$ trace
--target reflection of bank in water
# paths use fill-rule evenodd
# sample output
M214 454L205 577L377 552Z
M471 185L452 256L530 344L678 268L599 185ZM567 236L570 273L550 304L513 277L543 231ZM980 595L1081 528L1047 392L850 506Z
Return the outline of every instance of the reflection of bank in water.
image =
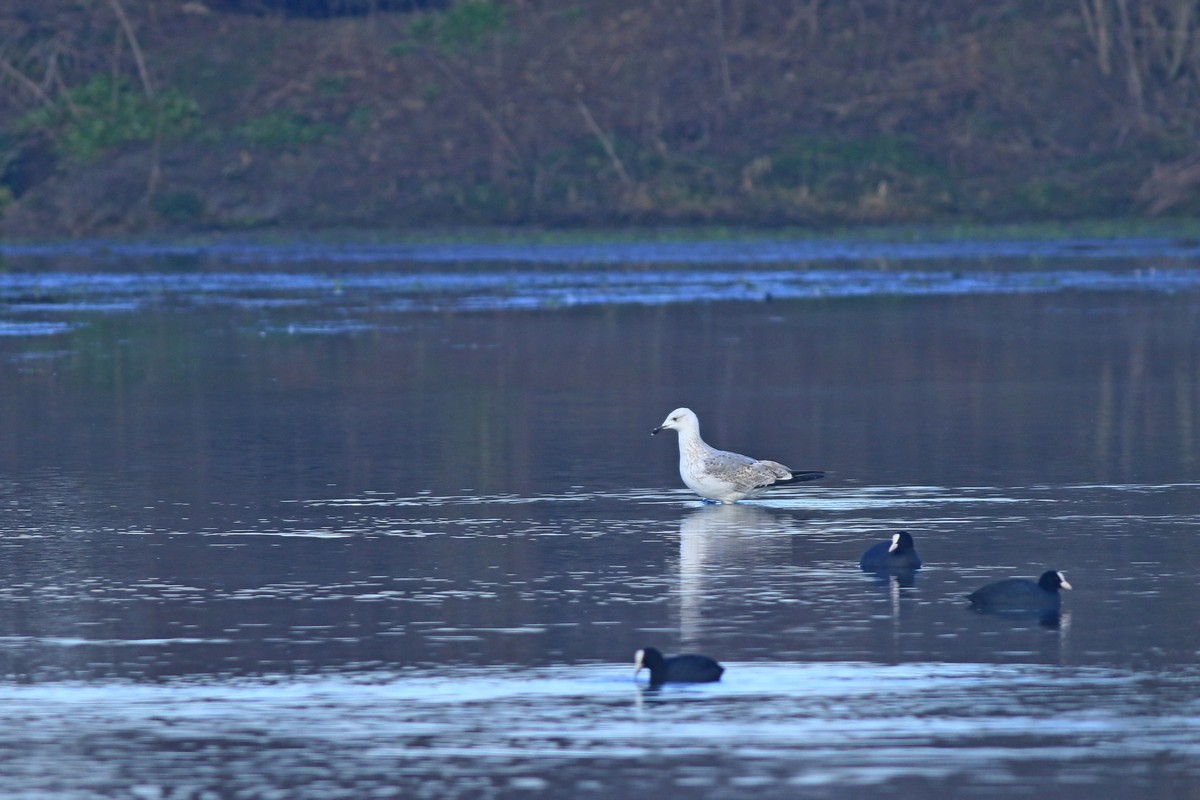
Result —
M730 569L735 572L758 565L790 563L793 537L800 532L796 517L760 506L744 504L702 506L683 517L680 522L679 599L681 641L686 645L698 644L702 629L703 606L715 597L723 580L728 578Z

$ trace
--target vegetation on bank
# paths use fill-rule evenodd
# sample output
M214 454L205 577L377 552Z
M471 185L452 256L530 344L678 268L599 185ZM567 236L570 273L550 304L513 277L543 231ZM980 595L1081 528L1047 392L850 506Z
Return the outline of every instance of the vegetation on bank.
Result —
M748 0L446 0L437 3L336 0L165 2L158 0L15 0L0 12L0 231L11 236L67 236L192 230L453 229L475 226L744 226L928 225L1200 215L1200 0L1094 0L1057 4L1027 2L897 3L890 0L755 2Z

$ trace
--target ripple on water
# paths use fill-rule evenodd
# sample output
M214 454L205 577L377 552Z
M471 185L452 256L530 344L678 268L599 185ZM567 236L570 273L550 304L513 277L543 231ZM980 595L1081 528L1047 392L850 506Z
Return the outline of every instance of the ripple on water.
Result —
M706 779L759 788L779 798L797 786L880 786L899 777L946 780L965 777L991 785L1028 780L1030 775L1130 787L1139 777L1127 767L1147 757L1178 764L1193 777L1200 776L1200 744L1194 736L1200 713L1194 690L1197 677L1116 670L984 664L733 663L719 684L672 686L650 693L632 683L629 666L415 670L405 672L232 680L224 682L181 681L164 685L58 683L0 687L0 723L7 735L0 757L8 791L18 795L58 786L69 794L150 784L211 791L287 789L289 797L320 797L347 780L364 793L392 786L407 791L439 781L441 797L467 797L517 778L561 789L594 780L638 786L706 785ZM219 761L224 769L210 774L202 766ZM123 763L119 778L104 765Z
M1188 267L1053 269L1042 263L1033 271L1014 261L1002 269L988 264L975 269L877 269L870 267L818 267L798 261L766 269L751 265L763 259L747 258L745 247L729 251L723 263L704 259L700 268L574 269L566 271L538 265L555 263L537 258L537 248L524 248L532 258L524 267L449 272L426 261L401 272L366 271L347 273L257 271L195 272L156 272L124 273L16 272L0 275L0 301L33 306L45 313L74 314L126 313L146 305L226 306L282 313L304 308L332 310L335 319L267 324L262 333L311 334L350 334L376 329L378 323L341 316L380 312L390 315L444 311L528 310L611 304L650 305L722 301L738 302L879 296L949 296L995 294L1040 294L1068 291L1173 293L1200 289L1200 274ZM614 248L600 260L617 261L622 248ZM35 335L32 328L24 328L18 335ZM896 247L895 255L903 259L904 247ZM258 252L269 263L269 249Z
M678 520L680 535L719 549L722 543L762 536L762 545L770 547L770 537L802 536L806 538L863 541L895 527L959 528L978 523L1020 525L1034 518L1033 507L1064 504L1055 486L984 486L956 487L900 485L896 486L841 486L778 490L750 501L727 506L703 504L687 489L615 491L590 491L580 488L563 492L527 495L465 492L456 495L414 494L406 497L375 492L354 496L283 501L303 508L326 511L338 520L322 528L300 519L293 528L276 524L196 531L132 528L115 531L126 535L185 534L234 539L270 538L347 539L357 537L388 537L418 539L452 536L457 538L568 537L580 539L661 531L660 510L682 508L687 514ZM1098 528L1126 526L1132 518L1144 522L1193 524L1195 514L1122 514L1068 511L1039 517L1060 521L1083 520ZM1084 485L1068 488L1084 497L1131 494L1150 498L1194 491L1195 483L1168 486ZM521 518L520 507L562 507L563 515L551 519ZM654 510L649 518L629 518L630 502ZM1011 506L1014 513L998 513Z
M0 321L0 337L24 337L53 336L68 333L78 328L79 324L67 322L22 322Z

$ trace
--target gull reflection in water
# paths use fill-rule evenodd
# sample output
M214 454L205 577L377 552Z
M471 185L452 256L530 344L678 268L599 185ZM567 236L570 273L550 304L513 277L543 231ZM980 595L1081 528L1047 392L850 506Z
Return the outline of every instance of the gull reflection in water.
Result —
M758 564L774 564L787 563L790 557L791 537L795 533L793 516L772 511L764 507L746 504L704 505L683 517L680 523L679 596L681 641L687 645L699 644L702 626L702 611L705 603L711 600L717 583L727 583L731 573ZM705 588L711 580L713 586Z

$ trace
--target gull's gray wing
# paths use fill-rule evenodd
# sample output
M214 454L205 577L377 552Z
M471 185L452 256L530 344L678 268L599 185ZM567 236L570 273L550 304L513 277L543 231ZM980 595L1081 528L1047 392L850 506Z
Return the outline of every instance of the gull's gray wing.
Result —
M703 460L704 472L716 479L730 483L739 491L748 492L771 484L780 479L787 479L790 475L790 471L782 465L771 461L758 461L745 455L713 449Z

